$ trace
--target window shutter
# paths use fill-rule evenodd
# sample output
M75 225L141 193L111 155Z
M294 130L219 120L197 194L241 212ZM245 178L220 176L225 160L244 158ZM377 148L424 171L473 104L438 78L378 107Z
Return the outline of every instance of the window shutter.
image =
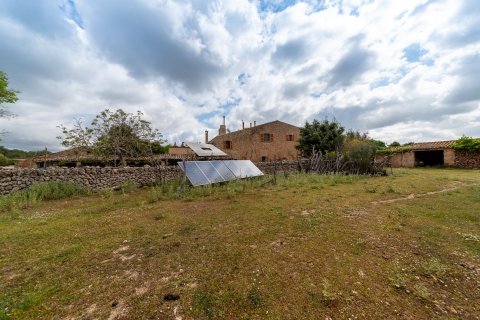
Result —
M260 135L260 141L263 142L264 140L264 135L262 132Z
M274 134L270 133L270 142L273 142L273 135Z

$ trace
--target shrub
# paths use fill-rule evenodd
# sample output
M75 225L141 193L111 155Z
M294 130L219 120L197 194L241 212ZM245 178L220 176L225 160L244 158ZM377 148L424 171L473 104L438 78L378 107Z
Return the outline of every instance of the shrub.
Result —
M456 150L476 151L480 151L480 139L475 139L470 137L464 136L463 136L457 140L453 143L452 148Z
M375 146L370 142L366 140L361 140L355 139L346 143L344 147L344 154L348 160L354 161L360 173L369 172L373 163L374 158L375 154Z
M6 157L5 155L1 154L0 155L0 166L6 166L13 165L14 163L14 161Z

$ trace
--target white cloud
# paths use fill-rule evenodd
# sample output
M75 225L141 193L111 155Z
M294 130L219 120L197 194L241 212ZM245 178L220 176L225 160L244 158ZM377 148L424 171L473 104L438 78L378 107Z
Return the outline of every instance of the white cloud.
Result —
M11 120L0 119L0 127L11 132L3 141L6 146L24 148L59 148L56 125L70 123L75 116L89 119L105 107L120 107L131 112L140 109L153 124L163 132L169 141L202 140L205 128L215 132L224 114L231 129L241 128L241 122L261 122L280 119L300 126L306 120L326 116L335 117L347 127L369 131L374 137L388 141L419 141L454 138L464 134L480 136L480 99L477 88L480 67L479 6L467 0L420 1L325 1L321 7L314 1L297 2L284 9L280 3L271 2L262 12L258 1L139 0L132 2L76 0L75 6L61 11L62 0L18 4L13 0L0 3L0 68L9 74L12 87L22 91L19 102L9 108L19 116ZM422 51L411 63L404 50L413 44Z

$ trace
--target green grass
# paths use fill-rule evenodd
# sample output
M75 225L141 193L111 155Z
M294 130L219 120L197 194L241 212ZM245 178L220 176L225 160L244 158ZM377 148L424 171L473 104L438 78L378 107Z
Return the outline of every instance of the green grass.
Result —
M480 171L470 170L436 169L398 169L387 177L295 175L278 175L276 184L268 177L197 188L186 188L180 196L177 192L179 181L156 187L139 189L127 182L119 191L105 190L97 193L69 192L72 197L50 186L32 196L22 195L17 202L0 196L0 202L13 201L15 205L2 207L0 214L0 319L96 318L139 319L149 318L176 319L281 319L370 318L401 319L430 318L475 319L480 313L480 215ZM180 300L164 301L165 294L179 294ZM415 198L390 202L378 202L406 197L416 193ZM458 186L456 190L428 194L453 187Z

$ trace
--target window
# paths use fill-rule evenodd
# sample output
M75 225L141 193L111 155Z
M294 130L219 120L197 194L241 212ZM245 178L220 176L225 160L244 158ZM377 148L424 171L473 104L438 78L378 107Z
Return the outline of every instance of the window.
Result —
M232 149L232 141L228 140L226 141L224 141L224 148L227 149Z
M260 141L263 142L272 142L273 140L273 134L269 133L264 133L260 134Z
M286 139L288 141L294 141L294 135L292 134L287 134Z

